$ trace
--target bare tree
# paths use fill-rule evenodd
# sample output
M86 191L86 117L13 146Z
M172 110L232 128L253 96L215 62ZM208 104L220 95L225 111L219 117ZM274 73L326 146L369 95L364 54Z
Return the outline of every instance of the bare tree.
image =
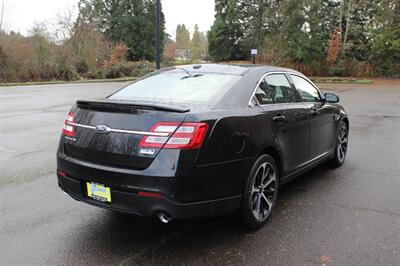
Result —
M54 23L55 33L54 31L54 36L57 41L58 42L62 42L68 40L73 35L74 27L76 20L75 10L73 6L64 12L58 14L56 22Z

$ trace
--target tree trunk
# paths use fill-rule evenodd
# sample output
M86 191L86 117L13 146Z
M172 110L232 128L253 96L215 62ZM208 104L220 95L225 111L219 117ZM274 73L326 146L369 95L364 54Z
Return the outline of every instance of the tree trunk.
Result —
M5 1L4 3L5 0L1 0L1 6L0 21L0 35L2 34L3 26L2 28L3 22L5 5Z
M350 25L350 13L352 5L352 0L349 0L348 8L346 16L346 28L343 41L342 48L342 60L343 60L345 56L345 52L347 39L348 34Z

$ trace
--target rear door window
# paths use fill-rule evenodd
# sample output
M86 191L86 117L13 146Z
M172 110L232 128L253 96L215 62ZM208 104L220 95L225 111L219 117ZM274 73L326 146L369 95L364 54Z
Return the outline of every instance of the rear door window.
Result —
M291 87L288 80L284 74L272 74L263 78L263 79L257 88L255 95L258 101L262 105L266 104L283 103L289 103L297 101L296 94L295 90Z

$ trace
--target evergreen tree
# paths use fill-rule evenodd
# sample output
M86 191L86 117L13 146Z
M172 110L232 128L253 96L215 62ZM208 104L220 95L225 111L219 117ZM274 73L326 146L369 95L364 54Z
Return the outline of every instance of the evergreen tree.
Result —
M215 0L216 14L215 21L208 34L209 46L209 52L211 57L218 61L225 60L239 60L248 59L250 55L250 49L252 45L255 29L252 25L255 12L253 1L247 0Z
M156 55L155 47L156 37L155 16L156 18L156 2L153 0L81 0L80 5L80 9L84 8L92 10L88 19L92 23L111 40L116 43L123 42L128 46L128 59L133 60L140 60L145 59L150 60L154 60ZM163 13L161 11L161 50L163 47L165 22Z
M222 61L227 60L234 59L234 40L229 37L229 27L225 22L220 15L217 15L213 25L212 25L211 29L208 33L209 47L209 52L211 57L216 61Z
M378 1L374 0L352 0L349 4L350 11L349 12L349 23L345 23L350 28L348 29L344 30L348 32L346 39L344 58L351 59L355 59L359 61L368 61L368 55L370 52L371 43L370 38L370 26L374 19L376 12L376 6Z
M328 43L329 35L336 27L335 22L338 18L339 4L336 0L307 0L303 1L291 0L241 0L237 1L225 0L216 0L216 19L209 35L209 45L210 55L217 60L238 59L248 59L250 48L266 49L276 54L279 49L281 55L295 62L306 63L317 60L324 60ZM218 54L222 48L226 51L222 54Z
M371 47L369 59L375 70L375 75L389 76L396 77L400 77L400 4L400 0L380 0L377 6L376 14L373 21L371 33Z
M215 0L216 15L214 23L208 34L210 56L216 61L248 59L250 48L255 47L259 49L260 58L265 62L276 64L286 64L291 62L313 67L318 71L329 60L329 68L335 68L343 74L356 74L368 68L368 64L372 64L374 73L393 75L400 75L400 7L400 0L289 0Z
M282 22L282 30L284 33L284 41L286 45L285 49L287 58L294 62L309 64L316 61L320 61L325 59L328 46L329 34L334 31L337 18L340 11L336 1L312 0L301 1L293 0L288 0L283 2L283 15L286 19Z
M176 33L176 45L180 55L185 58L188 59L190 55L189 56L190 42L190 33L188 29L186 28L185 24L181 24L177 26Z
M190 48L191 58L194 59L203 59L206 57L207 49L207 39L204 33L200 32L199 29L198 25L196 23L194 30L193 36L191 41L190 44Z

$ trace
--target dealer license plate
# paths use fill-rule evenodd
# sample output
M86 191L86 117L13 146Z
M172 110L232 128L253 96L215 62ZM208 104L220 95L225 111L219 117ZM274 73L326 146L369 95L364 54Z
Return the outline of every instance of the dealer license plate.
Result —
M106 202L111 202L111 191L109 187L104 186L104 185L92 182L87 182L87 192L89 197L99 201Z

